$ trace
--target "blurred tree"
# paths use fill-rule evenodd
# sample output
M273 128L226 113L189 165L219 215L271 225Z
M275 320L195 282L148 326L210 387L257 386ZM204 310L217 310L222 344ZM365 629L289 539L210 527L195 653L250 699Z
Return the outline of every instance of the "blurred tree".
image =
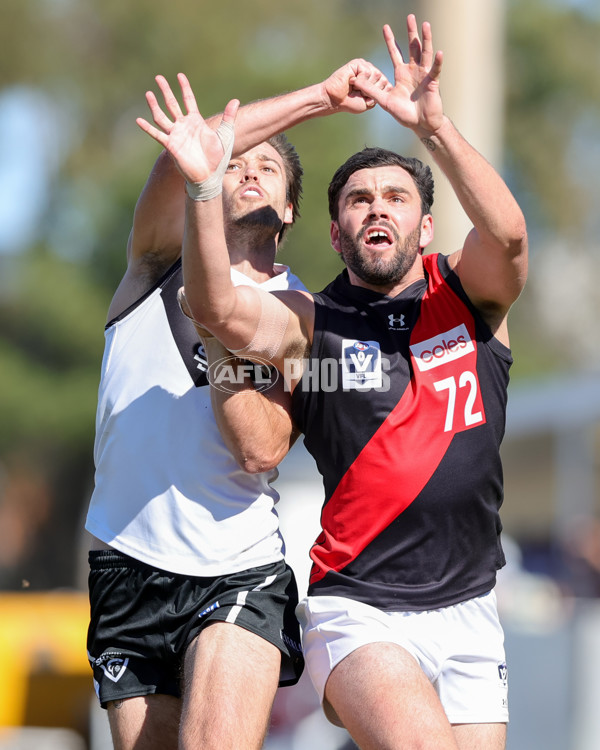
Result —
M598 366L600 358L593 343L596 339L595 322L600 311L600 297L593 282L600 253L600 219L597 208L600 191L600 53L600 13L595 2L563 3L552 0L510 0L507 18L506 164L507 176L528 220L532 263L529 281L524 294L512 313L511 342L517 356L512 376L543 376L554 372Z
M72 584L76 573L73 557L74 543L80 537L82 499L89 491L93 473L92 441L99 366L103 344L102 331L105 319L106 295L95 283L86 266L58 259L38 247L21 257L1 258L0 269L3 286L0 305L0 476L0 587L19 588L24 580L36 588Z
M506 136L511 175L521 198L532 218L534 228L552 234L557 231L576 232L582 241L589 226L587 219L597 203L597 192L586 189L573 158L573 141L579 136L578 127L584 120L590 119L590 130L600 133L600 32L600 18L597 12L586 17L584 8L564 7L544 0L510 1L508 17L507 96ZM599 141L597 137L586 150L598 149Z

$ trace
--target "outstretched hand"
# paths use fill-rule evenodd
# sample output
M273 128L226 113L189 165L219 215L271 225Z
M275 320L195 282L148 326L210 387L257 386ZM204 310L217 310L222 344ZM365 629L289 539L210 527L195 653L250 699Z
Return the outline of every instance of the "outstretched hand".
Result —
M409 59L406 63L389 25L384 25L383 34L394 69L394 85L382 90L376 81L365 70L358 75L354 83L355 87L360 89L365 97L370 97L397 120L400 124L413 130L421 137L428 137L434 134L441 126L444 116L439 84L443 56L441 51L434 53L430 23L425 22L422 26L422 39L420 38L415 16L412 14L407 17L407 26L409 49Z
M154 93L150 90L146 94L146 99L152 115L156 128L143 118L136 118L137 125L158 142L172 157L178 169L188 183L201 183L213 175L224 155L224 148L216 130L210 127L199 112L195 97L187 77L181 73L177 75L186 112L182 112L177 99L166 79L160 75L155 79L162 94L169 117L160 106ZM235 99L229 102L224 111L221 122L234 124L240 102Z

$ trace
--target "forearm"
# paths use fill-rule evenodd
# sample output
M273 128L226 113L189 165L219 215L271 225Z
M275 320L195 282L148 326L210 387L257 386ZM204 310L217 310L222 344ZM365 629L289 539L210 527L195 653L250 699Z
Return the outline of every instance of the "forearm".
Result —
M331 114L337 111L336 107L329 103L323 89L323 84L319 83L302 89L244 105L239 109L236 121L236 135L233 154L238 155L272 137L310 119ZM208 120L211 125L219 120L220 114Z
M185 201L185 228L183 242L183 275L186 299L192 318L213 332L215 327L231 316L235 302L235 289L231 280L230 263L223 225L223 214L221 196L205 201L195 201L186 196Z
M130 246L130 256L135 257L154 252L164 255L171 254L175 260L181 250L184 221L184 180L168 153L164 150L156 161L136 204Z
M389 90L390 85L385 76L369 62L357 57L336 70L324 80L301 89L247 104L239 110L236 122L236 140L233 152L237 155L278 134L308 120L341 112L358 114L367 110L374 106L375 102L370 96L364 96L355 86L356 76L363 74L368 76L378 92Z
M451 263L458 273L465 291L495 332L508 344L507 334L501 330L506 314L523 289L527 274L527 234L525 218L515 199L498 173L480 154L465 141L448 119L444 118L442 125L435 134L423 135L422 139L437 163L449 180L462 206L474 227L465 240L463 248L451 256Z
M297 436L293 429L290 417L284 410L271 403L267 397L255 390L251 383L239 387L239 392L227 394L211 387L211 398L216 421L225 444L234 457L239 466L246 472L251 474L264 472L276 468L289 451Z
M520 252L522 243L526 234L525 220L522 211L502 178L489 162L466 141L448 118L444 116L442 124L434 134L421 130L415 131L451 184L460 203L477 231L481 242L491 247L496 246L500 249Z
M271 470L276 467L288 452L297 435L293 427L290 415L290 394L286 393L279 382L274 383L264 394L256 390L250 374L254 366L249 362L236 358L215 338L205 339L205 347L209 368L223 358L234 377L227 378L226 389L211 382L211 398L215 419L225 444L243 470L249 473L257 473Z

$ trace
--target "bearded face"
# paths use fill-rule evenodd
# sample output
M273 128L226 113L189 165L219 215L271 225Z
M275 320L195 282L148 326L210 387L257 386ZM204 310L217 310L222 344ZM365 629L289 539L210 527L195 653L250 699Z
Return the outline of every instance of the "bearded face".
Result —
M345 264L359 279L368 284L378 286L387 286L400 282L412 267L420 250L420 240L421 230L420 225L402 239L393 225L388 224L387 228L394 242L390 244L390 237L375 233L370 235L372 229L368 226L362 227L354 237L340 227L339 232L340 253ZM396 247L392 253L389 249L392 244ZM377 245L381 245L381 252L377 251ZM367 249L367 244L374 249Z

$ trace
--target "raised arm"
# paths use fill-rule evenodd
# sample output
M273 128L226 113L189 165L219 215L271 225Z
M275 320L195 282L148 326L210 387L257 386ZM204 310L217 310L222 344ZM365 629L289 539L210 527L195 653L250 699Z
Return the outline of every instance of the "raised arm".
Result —
M291 92L242 106L239 110L236 121L236 139L233 155L238 155L275 135L307 120L340 112L361 113L371 108L376 103L353 86L356 75L369 72L373 85L380 89L392 87L385 77L370 63L361 59L354 59L338 69L322 82ZM185 208L184 179L166 150L158 157L137 203L128 249L128 258L133 260L146 254L158 253L167 262L174 262L181 250ZM156 76L156 82L163 95L171 90L162 76ZM151 109L158 105L155 94L149 91L146 96ZM216 115L205 121L216 130L222 115Z
M394 69L395 82L392 89L380 89L371 83L367 73L360 75L355 81L366 96L370 96L404 126L411 129L420 138L450 182L462 206L474 226L461 249L449 257L456 271L467 294L500 337L506 339L505 320L508 310L522 290L527 275L527 236L524 216L512 194L498 173L460 134L444 113L439 87L443 56L441 52L434 52L430 24L423 23L420 39L414 15L409 15L407 21L409 59L405 62L389 26L384 26L384 36Z
M149 102L156 128L140 117L137 121L140 127L162 145L170 154L186 182L186 200L183 263L185 294L192 318L211 332L230 350L248 357L254 356L270 361L283 371L285 357L296 352L303 356L311 323L312 302L309 295L299 292L280 292L276 295L251 287L233 285L230 277L229 257L225 239L221 195L223 174L228 165L233 143L233 127L239 104L236 99L228 103L217 131L213 130L201 116L187 78L181 73L178 78L182 91L185 114L166 83L163 91L168 117L155 100Z

